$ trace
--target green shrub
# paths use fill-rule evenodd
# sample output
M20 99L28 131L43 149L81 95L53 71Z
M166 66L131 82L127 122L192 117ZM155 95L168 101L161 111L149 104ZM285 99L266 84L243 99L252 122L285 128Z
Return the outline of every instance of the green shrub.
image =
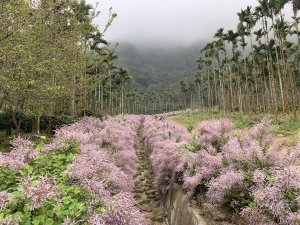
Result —
M14 199L7 208L0 212L0 219L9 217L18 218L21 225L28 225L32 224L37 225L54 225L62 224L66 218L77 220L81 220L87 217L87 206L91 200L80 187L72 183L65 174L65 172L70 164L74 161L75 157L79 150L75 144L71 143L67 149L47 154L41 154L38 156L29 164L22 169L21 173L16 173L12 171L7 167L0 167L0 191L6 191L10 193L14 196ZM46 176L50 177L59 189L59 204L56 197L51 197L44 202L42 206L36 209L31 209L30 207L31 199L24 195L21 187L20 177L30 177L32 185L41 178ZM39 145L39 150L41 146Z

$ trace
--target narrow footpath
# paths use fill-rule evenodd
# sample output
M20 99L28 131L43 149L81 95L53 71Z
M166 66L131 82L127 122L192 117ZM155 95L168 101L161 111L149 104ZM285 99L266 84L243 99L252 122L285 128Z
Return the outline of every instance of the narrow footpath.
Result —
M134 193L139 207L145 214L149 219L151 221L151 225L168 225L165 211L163 208L161 200L153 184L153 173L144 144L143 139L141 133L141 129L139 129L138 134L138 139L136 147L138 158L138 172L135 178L135 186Z

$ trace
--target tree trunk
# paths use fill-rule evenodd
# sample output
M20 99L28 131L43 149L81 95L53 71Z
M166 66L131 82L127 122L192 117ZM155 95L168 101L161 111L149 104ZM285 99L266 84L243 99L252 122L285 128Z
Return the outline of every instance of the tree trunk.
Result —
M244 60L243 58L244 64L244 71L246 80L245 85L245 108L246 112L249 112L249 99L248 90L249 92L248 88L249 90L248 81L248 72L247 68L246 55L245 48L243 48L244 56Z
M278 104L276 91L274 75L273 62L273 61L270 51L267 56L267 63L269 68L269 72L270 90L271 102L272 102L271 106L273 109L273 102L275 106L275 111L277 114L278 110ZM269 31L268 27L267 18L265 17L263 17L263 26L265 35L265 44L268 45L269 43ZM271 112L274 113L274 110L271 109Z
M239 113L242 113L243 111L243 103L242 94L241 79L239 68L238 66L238 75L237 73L238 79L238 99Z
M288 68L290 76L289 75L291 88L292 94L292 100L293 112L294 118L296 121L297 117L297 89L296 84L294 79L294 75L292 71L291 70L291 66L292 65L288 64Z
M109 70L109 112L111 116L112 114L113 108L113 104L112 100L113 102L112 89L112 77L111 70Z
M229 81L230 95L229 99L230 105L230 110L232 113L234 109L233 96L233 92L232 77L232 71L230 66L229 69L229 76L230 74L229 79L230 79Z
M21 127L22 117L21 112L18 119L15 111L15 110L12 109L11 112L12 120L15 127L16 135L19 135L21 131Z
M0 98L0 110L4 104L4 98Z
M208 70L207 76L208 76L207 80L208 84L207 87L208 85L207 92L207 106L210 112L211 106L211 98L210 94L211 90L210 91L211 87L210 89L210 83L209 72Z

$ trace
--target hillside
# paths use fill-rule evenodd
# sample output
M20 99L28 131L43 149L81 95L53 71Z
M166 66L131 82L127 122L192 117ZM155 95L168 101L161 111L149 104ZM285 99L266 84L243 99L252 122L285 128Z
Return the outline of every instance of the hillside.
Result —
M183 46L173 46L172 48L166 47L160 47L156 46L151 48L149 47L138 47L128 43L121 43L116 50L116 52L119 58L118 63L129 70L130 74L134 77L136 83L143 87L150 88L154 88L171 87L177 84L181 80L190 80L194 78L196 67L196 61L199 56L199 52L202 46L201 44L195 44L187 47Z

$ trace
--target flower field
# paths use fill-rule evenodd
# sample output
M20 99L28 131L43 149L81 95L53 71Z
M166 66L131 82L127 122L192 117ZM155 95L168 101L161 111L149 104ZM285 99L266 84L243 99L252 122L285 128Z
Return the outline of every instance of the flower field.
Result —
M63 127L56 131L55 137L51 143L45 145L43 137L37 145L25 139L17 138L12 142L12 152L0 154L0 225L17 224L49 224L142 225L152 224L134 198L135 177L138 170L137 143L138 137L142 138L154 172L154 185L161 195L165 195L172 188L182 188L190 198L201 196L203 205L210 209L225 208L234 214L238 214L247 224L262 225L288 225L300 223L300 174L298 166L300 155L300 145L293 147L287 147L276 141L270 120L265 119L248 130L242 131L236 130L233 123L227 119L205 121L198 124L193 134L188 133L185 128L170 121L160 121L148 116L125 115L107 118L103 120L87 117L75 123Z
M174 185L180 185L190 196L203 195L205 205L212 210L218 206L229 209L234 213L238 213L247 224L262 225L272 225L276 224L287 225L300 224L300 172L298 166L300 154L300 144L295 148L287 148L276 141L269 119L264 119L258 124L246 131L235 131L233 123L226 119L200 122L197 126L195 134L191 136L175 123L167 121L155 121L149 117L145 119L144 134L145 140L156 175L155 181L157 188L165 192Z
M0 224L129 224L133 225L140 224L148 224L147 220L136 206L132 192L134 184L133 179L136 169L137 158L134 147L137 129L140 125L141 118L134 116L110 117L103 121L93 118L85 118L78 122L64 127L57 131L52 144L34 146L30 141L18 138L12 143L14 148L10 153L0 155L0 177Z

